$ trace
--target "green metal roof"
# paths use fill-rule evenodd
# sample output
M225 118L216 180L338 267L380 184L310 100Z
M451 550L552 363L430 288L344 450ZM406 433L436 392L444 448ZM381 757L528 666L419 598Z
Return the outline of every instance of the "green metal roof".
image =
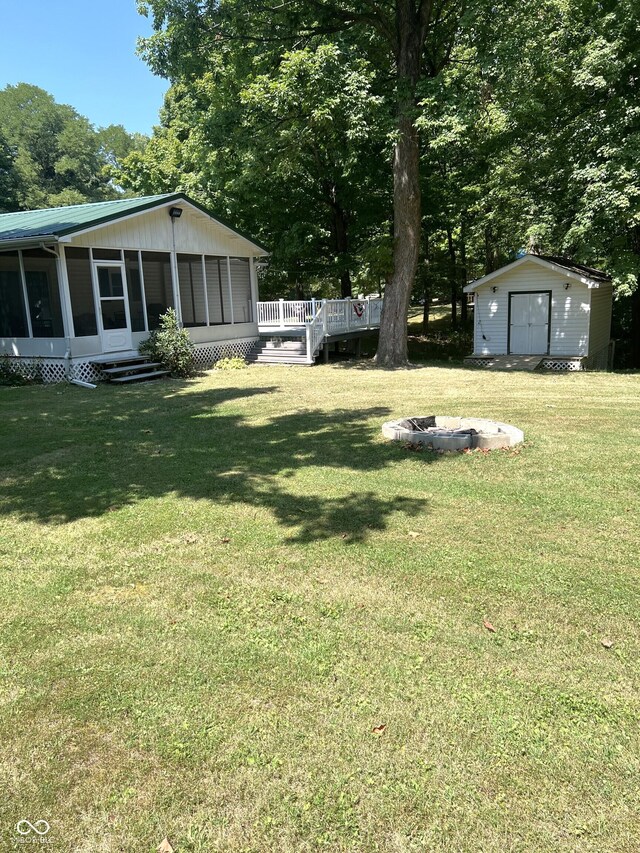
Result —
M171 193L158 195L37 210L0 214L0 244L40 238L57 239L91 227L105 224L131 214L144 211L168 202L182 200L190 203L203 213L241 236L263 251L268 251L254 240L231 226L182 193Z

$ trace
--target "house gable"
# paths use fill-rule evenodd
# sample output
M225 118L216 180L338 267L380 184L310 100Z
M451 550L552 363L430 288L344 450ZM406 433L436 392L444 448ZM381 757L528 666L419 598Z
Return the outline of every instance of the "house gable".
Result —
M175 248L178 253L249 257L266 255L265 250L225 225L214 219L189 202L180 199L165 203L162 207L157 207L64 237L61 241L75 246L132 249L167 252L172 250L175 236ZM182 216L173 223L167 209L177 205L183 209Z

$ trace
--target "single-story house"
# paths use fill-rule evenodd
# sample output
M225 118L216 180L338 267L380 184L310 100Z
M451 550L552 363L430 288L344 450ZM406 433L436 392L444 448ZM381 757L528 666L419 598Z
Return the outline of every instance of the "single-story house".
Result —
M226 354L246 355L258 339L256 260L268 253L256 241L238 232L182 193L160 195L0 215L0 351L20 370L36 363L46 382L70 378L92 381L99 377L99 361L134 354L140 344L158 324L160 315L172 306L195 345L197 363L204 367Z
M515 261L467 285L463 290L474 295L474 353L466 361L484 365L497 356L540 356L540 366L557 370L606 369L609 362L612 303L612 285L610 277L604 272L580 265L563 258L527 254Z

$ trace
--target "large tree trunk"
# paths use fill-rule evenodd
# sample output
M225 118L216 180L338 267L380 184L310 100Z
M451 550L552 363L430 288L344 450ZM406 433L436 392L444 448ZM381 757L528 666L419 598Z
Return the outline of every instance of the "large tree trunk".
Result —
M407 363L407 323L410 300L419 260L421 219L421 202L419 178L419 154L418 133L414 123L416 83L420 76L421 54L420 28L414 0L396 0L396 27L398 44L396 52L397 74L397 139L394 150L393 169L394 192L393 197L394 219L393 272L385 293L376 360L378 365L385 367L398 367Z
M336 186L331 186L329 193L329 204L332 215L331 228L335 253L342 268L340 276L341 297L346 298L352 296L352 286L350 272L348 266L348 252L349 248L348 231L348 214L341 206L337 199Z
M451 320L453 330L457 329L458 321L457 312L458 278L457 261L455 247L451 227L448 225L446 230L449 256L449 261L450 271L449 275L451 298Z

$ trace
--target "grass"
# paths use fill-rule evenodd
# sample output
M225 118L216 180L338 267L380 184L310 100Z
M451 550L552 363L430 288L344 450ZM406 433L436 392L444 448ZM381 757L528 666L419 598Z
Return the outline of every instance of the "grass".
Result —
M17 820L49 820L52 850L152 852L166 835L176 851L225 851L637 851L640 846L639 517L640 376L503 374L442 367L386 372L347 366L216 371L191 382L169 381L132 388L51 386L0 389L3 485L0 498L0 744L0 849L14 849ZM522 426L528 440L521 452L443 456L415 453L382 441L379 426L393 415L473 413Z

